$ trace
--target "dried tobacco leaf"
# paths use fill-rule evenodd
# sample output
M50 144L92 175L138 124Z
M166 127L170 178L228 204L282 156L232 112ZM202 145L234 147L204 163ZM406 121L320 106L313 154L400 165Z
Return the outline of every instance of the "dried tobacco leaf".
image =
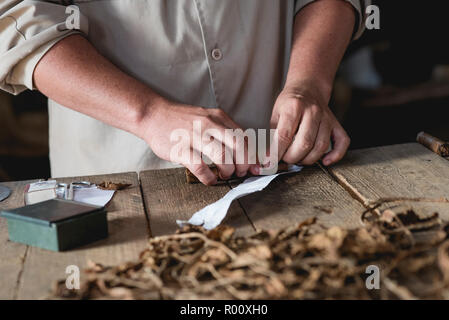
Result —
M221 225L207 232L207 237L213 240L218 241L225 243L229 241L232 237L234 235L235 229L231 227L223 225Z
M72 291L67 289L63 280L56 283L52 298L73 299L325 299L381 299L391 298L408 299L421 298L444 299L449 297L449 245L448 238L449 226L442 226L437 215L424 219L411 210L397 214L386 212L364 227L348 230L339 227L325 228L318 224L316 219L309 219L294 227L278 230L261 231L249 237L234 237L234 229L223 226L208 232L200 227L183 227L175 234L149 239L148 248L141 253L138 260L113 267L90 263L80 290ZM377 265L382 271L381 290L367 290L365 283L367 265Z
M103 190L116 190L114 191L122 190L129 187L132 184L122 183L107 182L103 182L99 184L98 183L97 187Z
M449 282L449 240L447 240L439 247L438 252L438 265L443 275L445 283Z
M442 222L439 218L438 213L435 213L429 217L421 217L416 214L413 210L408 210L404 213L396 214L390 210L385 210L379 220L384 222L384 226L389 229L396 229L401 227L405 227L410 230L427 230L436 227L440 226Z

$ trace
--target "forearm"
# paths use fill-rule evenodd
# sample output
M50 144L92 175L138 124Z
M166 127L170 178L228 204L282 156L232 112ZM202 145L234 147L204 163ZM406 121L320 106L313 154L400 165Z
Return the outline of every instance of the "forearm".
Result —
M115 127L125 130L142 138L142 123L149 116L152 106L166 100L152 91L149 87L121 71L100 54L96 50L85 38L79 35L74 35L64 39L51 48L36 66L33 77L35 87L44 94L53 100L67 107L97 119Z
M238 176L245 176L250 167L248 163L222 163L220 146L226 145L236 154L237 147L220 137L225 137L225 130L240 127L219 108L204 108L176 103L164 98L153 91L149 87L121 71L105 58L101 56L87 40L80 36L69 36L52 47L40 61L34 71L34 86L44 94L62 105L90 116L117 128L125 130L145 140L156 155L165 160L181 163L197 176L202 183L209 185L215 184L217 178L201 158L201 153L207 156L218 166L221 178L229 178L235 171ZM195 143L194 123L199 121L205 132L220 132L216 139L222 143L205 149ZM171 152L181 143L172 140L172 133L178 132L181 128L186 135L183 140L181 155Z
M350 4L342 0L319 0L310 4L301 10L297 15L295 21L293 35L293 41L289 68L285 88L291 88L309 90L313 90L312 95L321 97L323 104L327 104L330 96L335 75L339 64L350 41L353 32L355 20L354 10Z

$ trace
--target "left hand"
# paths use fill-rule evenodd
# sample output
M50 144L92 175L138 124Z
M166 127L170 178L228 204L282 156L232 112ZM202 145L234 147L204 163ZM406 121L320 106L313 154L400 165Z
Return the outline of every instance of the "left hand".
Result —
M278 140L278 158L288 163L298 163L304 165L312 165L324 156L322 163L327 166L337 162L343 158L350 144L350 139L345 131L328 107L326 99L320 98L318 94L313 94L307 91L294 88L285 88L278 97L274 107L270 124L272 129L276 129L274 139ZM328 150L332 139L333 145L333 149L325 155Z

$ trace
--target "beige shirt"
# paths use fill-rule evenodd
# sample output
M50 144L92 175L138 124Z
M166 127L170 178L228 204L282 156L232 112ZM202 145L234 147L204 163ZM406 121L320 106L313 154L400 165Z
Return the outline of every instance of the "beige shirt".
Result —
M267 128L274 102L282 87L288 67L294 18L296 13L313 0L80 0L73 2L79 6L82 17L80 30L101 53L124 71L147 84L160 94L180 102L207 107L220 107L244 128ZM172 163L159 159L141 139L89 117L64 107L49 100L50 157L53 177L87 175L172 167ZM77 31L67 29L66 20L69 16L64 5L72 2L63 0L38 1L0 0L0 88L14 94L33 88L32 75L37 62L56 42ZM357 0L348 0L358 12L358 23L355 38L363 32L365 7L369 1ZM77 85L68 82L66 86Z

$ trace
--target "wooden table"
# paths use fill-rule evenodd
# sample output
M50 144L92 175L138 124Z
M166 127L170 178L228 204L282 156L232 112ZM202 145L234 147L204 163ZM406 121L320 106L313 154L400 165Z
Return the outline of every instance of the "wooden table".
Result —
M295 224L309 217L317 217L325 226L338 225L350 228L361 226L360 215L374 201L385 197L428 198L449 198L449 162L416 143L351 151L341 163L330 168L308 167L299 173L279 177L263 191L246 197L234 202L224 223L235 227L238 235L252 234L257 229L280 228ZM96 183L111 181L133 183L131 188L117 192L108 207L108 215L110 235L107 239L67 252L53 252L8 241L6 220L0 217L0 299L33 299L46 297L55 280L66 278L65 270L68 265L76 265L83 269L89 260L107 265L116 264L135 259L144 248L149 237L172 233L177 229L175 219L188 219L196 211L220 198L235 185L231 183L213 187L208 187L198 184L191 185L185 182L184 168L131 173L114 174L105 176L77 177L57 179L62 182L86 180ZM444 220L449 220L449 205L442 203L405 201L395 205L394 210L402 210L410 205L424 215L438 211ZM10 198L0 203L0 210L23 206L23 188L29 181L2 183L13 190Z

